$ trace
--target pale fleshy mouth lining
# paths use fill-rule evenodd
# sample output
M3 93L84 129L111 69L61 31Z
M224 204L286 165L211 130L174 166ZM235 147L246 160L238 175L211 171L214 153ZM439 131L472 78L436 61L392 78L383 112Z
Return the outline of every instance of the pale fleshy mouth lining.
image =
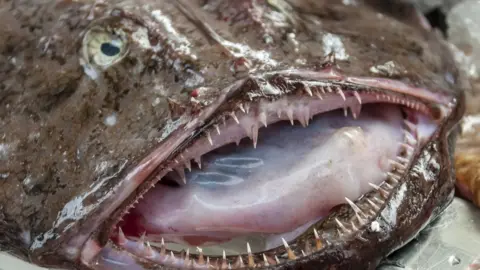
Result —
M121 221L111 238L117 246L130 253L156 264L197 269L219 268L223 269L279 264L324 249L332 239L318 228L319 221L329 215L332 207L345 203L351 206L353 213L348 220L336 220L335 238L348 238L365 225L374 227L373 219L388 199L390 193L398 186L416 151L437 129L426 105L414 99L372 91L342 91L338 89L323 92L314 91L312 96L288 96L275 101L262 101L249 105L241 104L226 117L222 117L173 160L171 168L156 175L159 181ZM365 179L346 179L350 176L357 175L361 168ZM318 215L300 214L305 207ZM313 196L308 192L322 190L324 194ZM253 191L267 189L266 195ZM303 194L306 199L290 199ZM297 148L301 148L301 153L290 152ZM292 140L286 140L289 136L299 136ZM334 158L325 163L325 156ZM303 193L297 187L304 186ZM349 182L348 189L342 186ZM290 218L293 212L297 218Z

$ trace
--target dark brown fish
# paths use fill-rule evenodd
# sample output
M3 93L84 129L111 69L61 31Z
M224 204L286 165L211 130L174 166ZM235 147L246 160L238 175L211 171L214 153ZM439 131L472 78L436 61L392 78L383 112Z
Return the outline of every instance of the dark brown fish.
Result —
M465 79L457 68L445 41L411 5L397 1L220 0L132 1L86 1L18 0L0 2L0 161L0 249L35 264L49 267L103 269L220 269L252 267L278 269L374 269L382 259L411 240L449 205L454 195L454 146L464 108Z

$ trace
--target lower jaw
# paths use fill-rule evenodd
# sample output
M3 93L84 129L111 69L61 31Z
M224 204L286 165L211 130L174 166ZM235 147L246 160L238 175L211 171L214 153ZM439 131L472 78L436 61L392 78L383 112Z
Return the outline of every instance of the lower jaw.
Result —
M293 224L282 231L269 232L268 229L249 228L241 234L238 230L231 231L229 236L225 238L223 243L212 245L205 245L198 248L189 244L168 243L164 245L162 240L168 238L168 233L163 229L158 230L158 224L147 224L153 219L165 220L167 216L162 217L162 213L149 213L145 209L161 208L162 202L157 201L159 197L166 198L163 203L174 202L177 206L179 201L173 201L172 197L168 198L168 193L161 193L170 188L163 186L160 193L155 194L155 190L149 191L133 210L131 216L127 215L119 226L124 228L126 235L120 229L119 234L115 233L111 237L119 246L140 257L152 256L158 259L158 263L164 263L169 260L172 266L180 263L178 259L183 257L183 261L186 254L199 254L217 256L247 254L249 250L254 253L266 250L273 250L277 247L282 245L284 239L289 242L294 241L298 237L309 232L312 239L314 235L311 235L312 228L321 223L323 218L329 215L332 207L346 202L345 197L354 201L363 195L364 198L372 189L377 189L373 193L377 194L379 189L392 188L401 177L399 171L404 167L408 167L409 152L429 137L433 131L432 124L425 118L419 119L419 114L413 112L408 109L402 108L409 118L413 116L416 119L401 119L395 125L399 133L407 131L396 139L395 151L384 157L384 162L380 161L365 164L369 166L379 166L383 178L379 178L369 185L369 181L357 179L358 189L345 196L337 196L328 204L319 207L323 212L318 215L313 215L299 223ZM277 219L272 223L279 224L290 223L288 219ZM291 206L294 212L302 209L302 205L286 204ZM381 207L382 201L375 201L375 196L371 198L377 207ZM219 214L206 211L202 214L212 217ZM150 241L148 245L138 245L137 241ZM392 173L399 178L392 179L385 173ZM137 226L139 221L138 215L142 215L142 226ZM390 105L400 113L400 106ZM175 251L179 253L166 254L166 250ZM176 235L177 239L183 238L182 232ZM408 144L412 149L405 148L401 145ZM205 237L205 231L196 236ZM178 221L173 224L179 225L186 223ZM176 254L177 261L173 260L174 254ZM187 184L183 189L188 188L191 184ZM208 233L215 235L215 230ZM402 162L398 161L396 157L400 157ZM298 196L299 192L290 194ZM372 110L380 106L375 105ZM374 212L379 210L370 208ZM262 136L261 130L258 136ZM269 261L274 257L268 257ZM362 161L357 159L356 163ZM369 215L374 216L375 212ZM397 163L402 163L400 167ZM266 224L270 220L265 220Z

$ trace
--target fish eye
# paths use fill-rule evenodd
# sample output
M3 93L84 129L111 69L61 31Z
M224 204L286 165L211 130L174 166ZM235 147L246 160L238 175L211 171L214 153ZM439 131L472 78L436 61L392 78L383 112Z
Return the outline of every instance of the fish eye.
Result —
M128 41L124 32L120 30L109 30L99 27L90 29L85 35L83 42L83 53L86 60L90 63L106 68L120 61L126 54Z

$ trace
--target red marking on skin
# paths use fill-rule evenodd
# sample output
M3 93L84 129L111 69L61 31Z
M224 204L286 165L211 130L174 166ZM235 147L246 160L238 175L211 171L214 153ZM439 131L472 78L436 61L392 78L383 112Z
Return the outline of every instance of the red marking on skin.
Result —
M235 64L236 67L239 66L243 65L247 63L247 59L245 57L241 57L237 59L236 59L234 64Z
M195 89L191 92L191 96L196 98L197 96L198 98L199 93L199 89Z

